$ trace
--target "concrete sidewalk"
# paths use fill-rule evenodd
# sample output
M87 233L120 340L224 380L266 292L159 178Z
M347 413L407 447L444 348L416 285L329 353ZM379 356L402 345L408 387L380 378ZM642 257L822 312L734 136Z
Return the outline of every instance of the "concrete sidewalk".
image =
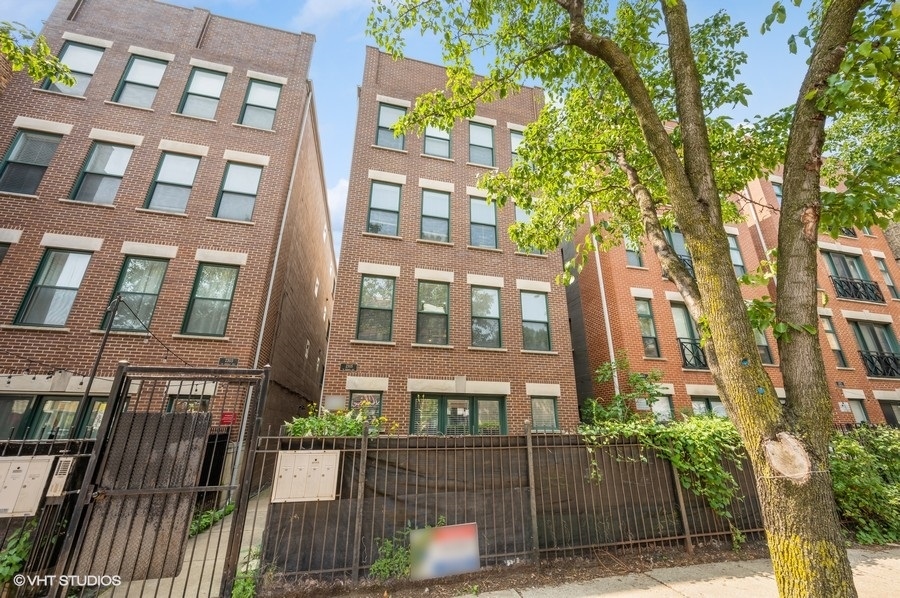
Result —
M484 598L585 598L589 597L650 598L688 597L695 598L737 598L778 597L771 561L767 559L706 564L682 567L653 569L644 573L595 579L591 582L505 590L480 594ZM886 598L900 595L900 546L867 550L853 549L848 551L857 590L860 598Z

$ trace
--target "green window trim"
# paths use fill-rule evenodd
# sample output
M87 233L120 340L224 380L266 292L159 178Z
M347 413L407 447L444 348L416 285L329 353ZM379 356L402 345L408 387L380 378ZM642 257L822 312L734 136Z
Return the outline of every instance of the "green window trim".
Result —
M774 364L774 360L766 333L758 329L753 329L756 343L761 361L763 364L772 365Z
M489 204L485 198L481 197L470 196L470 246L477 247L498 248L497 219L497 212L495 204Z
M47 169L55 154L62 139L62 135L57 135L24 129L20 129L16 133L0 167L0 192L14 193L28 195L35 195Z
M469 163L492 167L496 166L494 135L494 126L483 124L469 121ZM485 136L489 134L490 140Z
M178 213L185 213L188 202L200 163L200 157L191 155L168 152L162 152L154 177L148 192L144 207L150 209Z
M88 252L66 250L50 248L46 250L34 275L17 314L15 321L16 325L50 327L64 327L72 309L92 255Z
M501 396L479 395L447 395L418 393L411 396L410 435L446 435L450 436L469 435L507 435L506 406L506 398Z
M420 231L420 239L437 242L450 243L451 196L449 192L426 189L422 189Z
M531 412L531 430L535 432L559 432L557 397L553 396L530 396Z
M226 165L213 213L215 217L224 219L240 221L252 221L262 173L262 167L229 161Z
M366 232L389 236L399 236L400 216L400 211L402 195L402 186L398 184L371 180Z
M642 253L642 247L640 243L634 241L627 235L625 234L623 243L626 251L626 262L628 266L644 268L644 263Z
M249 80L239 119L239 124L267 130L273 130L275 117L282 89L282 85L275 83L253 79Z
M183 115L214 120L227 75L223 72L194 67L191 72L179 105L177 112Z
M363 275L361 279L358 316L357 321L356 339L364 341L389 342L392 340L393 318L396 279L391 277Z
M524 139L524 132L510 129L510 134L511 160L514 163L518 158L518 147Z
M359 409L365 405L367 409L367 416L372 418L381 417L383 405L383 391L350 391L349 402L350 409L355 410Z
M499 288L491 287L471 286L471 342L473 347L492 348L502 348L502 316L501 293Z
M641 332L644 356L652 358L661 358L661 353L650 300L643 298L636 298L635 301L639 327Z
M151 108L168 65L165 61L132 54L113 95L112 101L126 105L150 109Z
M423 154L431 156L446 158L451 158L452 150L452 135L450 131L444 131L435 127L427 126L424 133L423 150Z
M746 272L746 268L744 264L738 243L738 239L736 235L728 234L727 237L731 259L735 273L737 277L743 276Z
M419 280L418 286L416 332L416 342L420 344L427 344L445 346L449 345L450 286L448 283Z
M113 205L119 187L133 152L133 147L122 145L99 142L94 142L91 147L85 160L70 196L71 200L108 205Z
M514 206L515 217L516 223L527 224L531 222L531 214L517 205ZM542 250L534 247L529 247L517 246L516 251L518 253L534 255L543 255L546 253Z
M217 337L221 337L225 335L232 305L239 271L238 266L201 262L198 267L182 326L181 334Z
M170 260L140 256L126 256L119 274L111 300L120 294L124 305L120 304L113 319L111 330L122 331L149 331L149 329L167 269ZM105 329L110 317L108 312L104 317L100 327Z
M375 145L381 147L399 150L405 150L405 134L395 136L393 128L397 121L405 115L407 111L405 107L384 103L379 103L378 107Z
M837 367L848 367L846 359L835 330L831 316L820 316L822 322L823 330L827 341L835 357L837 363Z
M523 350L536 351L551 351L552 347L549 321L549 305L547 293L531 291L520 291L520 298L522 317Z
M894 299L900 299L900 294L889 272L885 259L880 257L875 257L876 264L882 276L883 280L889 291L890 296Z
M42 88L50 91L79 97L83 97L101 59L105 48L69 41L65 41L58 55L59 61L69 67L71 76L75 79L75 85L70 87L60 82L54 82L47 79L42 83Z

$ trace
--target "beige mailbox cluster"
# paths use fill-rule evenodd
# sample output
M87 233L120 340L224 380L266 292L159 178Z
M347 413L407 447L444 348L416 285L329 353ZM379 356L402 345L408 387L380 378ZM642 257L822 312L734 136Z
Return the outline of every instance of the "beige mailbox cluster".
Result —
M271 503L335 500L337 493L337 479L340 451L323 451L301 450L299 451L279 451L276 464L276 473L271 498Z
M30 457L0 457L0 517L18 517L34 515L37 511L53 465L54 456L34 456Z

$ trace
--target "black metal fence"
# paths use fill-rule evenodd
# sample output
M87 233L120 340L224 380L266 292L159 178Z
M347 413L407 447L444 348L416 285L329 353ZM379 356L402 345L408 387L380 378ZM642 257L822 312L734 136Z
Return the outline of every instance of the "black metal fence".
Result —
M266 476L290 475L274 470L279 451L339 450L335 500L270 503L264 491L254 505L260 521L265 510L265 527L261 536L262 589L274 589L301 579L357 579L369 569L378 556L379 539L390 539L402 531L438 524L477 523L482 567L588 554L598 549L621 547L643 550L646 546L691 546L700 539L720 538L728 543L735 528L745 534L762 533L762 520L750 467L732 471L741 491L731 506L733 525L713 512L706 502L680 487L671 464L636 444L627 442L591 449L576 435L530 435L510 436L333 438L295 438L276 435L262 436L257 448L257 490L262 490Z

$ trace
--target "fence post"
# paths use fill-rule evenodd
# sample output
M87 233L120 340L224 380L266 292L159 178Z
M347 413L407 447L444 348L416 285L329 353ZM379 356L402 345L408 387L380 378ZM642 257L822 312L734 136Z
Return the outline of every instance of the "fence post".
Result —
M669 463L673 476L673 482L675 487L677 499L680 511L685 537L685 548L687 553L693 554L693 546L691 536L690 525L687 516L686 507L683 494L682 487L679 476L674 464Z
M525 420L526 431L527 453L531 520L532 540L532 561L540 568L540 562L539 541L535 479L534 468L533 447L531 425L530 420Z
M360 454L360 465L358 481L357 500L355 519L355 531L354 535L352 581L354 585L358 583L359 579L360 562L359 562L361 550L364 496L365 488L367 451L368 439L368 426L364 424L362 434L362 442Z

